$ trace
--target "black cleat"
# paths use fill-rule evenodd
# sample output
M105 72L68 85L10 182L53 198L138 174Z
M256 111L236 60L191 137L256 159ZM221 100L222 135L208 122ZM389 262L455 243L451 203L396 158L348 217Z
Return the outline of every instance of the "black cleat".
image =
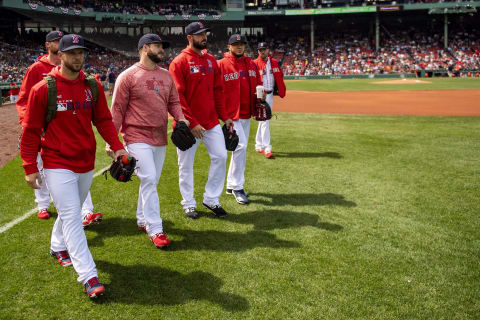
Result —
M220 205L220 204L215 205L211 206L208 205L204 203L203 204L206 208L210 210L214 213L216 217L222 218L226 216L227 214L227 213Z
M199 216L198 212L197 212L195 207L191 207L184 209L185 214L187 218L193 219L197 219Z
M239 190L233 190L232 193L233 194L235 198L238 203L244 205L249 203L249 201L247 196L243 189Z

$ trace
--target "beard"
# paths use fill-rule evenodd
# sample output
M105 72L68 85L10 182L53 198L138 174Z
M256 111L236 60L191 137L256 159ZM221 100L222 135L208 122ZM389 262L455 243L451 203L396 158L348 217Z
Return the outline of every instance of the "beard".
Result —
M52 53L50 54L57 55L59 51L59 50L58 49L54 51L53 50L49 52Z
M79 72L82 68L84 64L85 63L81 63L78 68L72 64L66 63L68 62L63 61L63 64L65 67L66 68L72 72L75 73Z
M242 54L238 54L233 51L230 52L237 58L240 58L244 56L244 51Z
M160 54L155 54L151 52L148 52L147 55L150 60L157 64L161 62L162 60L161 56L158 55Z
M194 40L193 39L193 44L192 42L193 47L199 50L207 49L206 48L206 40L205 43L200 42L200 41L198 42Z

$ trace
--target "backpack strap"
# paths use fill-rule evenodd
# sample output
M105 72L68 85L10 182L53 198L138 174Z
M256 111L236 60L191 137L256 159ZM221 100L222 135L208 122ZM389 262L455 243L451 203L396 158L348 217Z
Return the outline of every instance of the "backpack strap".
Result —
M49 75L45 77L45 78L47 86L47 109L45 122L44 133L47 129L48 125L52 119L56 118L57 104L57 92L56 79Z
M91 90L93 97L95 105L97 104L98 98L99 93L97 80L96 79L94 75L88 74L87 74L84 81L85 81L85 84L88 84Z

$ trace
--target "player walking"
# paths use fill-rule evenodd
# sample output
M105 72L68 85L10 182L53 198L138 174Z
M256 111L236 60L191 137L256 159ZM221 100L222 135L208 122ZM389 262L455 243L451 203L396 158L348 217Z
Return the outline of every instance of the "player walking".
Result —
M29 95L33 86L39 82L56 66L60 64L59 47L59 42L63 35L62 31L52 31L47 34L45 43L48 53L39 57L35 63L30 66L27 70L21 85L19 96L16 106L19 119L19 124L22 125ZM40 188L34 190L36 202L38 207L38 212L37 217L41 219L49 219L50 215L48 208L50 204L50 195L47 187L45 183L41 183ZM89 191L82 208L82 214L83 218L82 222L83 226L87 226L93 223L97 223L101 221L102 217L102 213L93 213L94 209L90 193ZM37 157L38 171L43 174L42 166L43 162L39 152Z
M266 96L266 101L270 106L273 111L273 95L279 95L282 99L286 94L286 88L283 79L283 73L279 65L277 60L269 56L270 52L268 45L264 42L260 42L258 45L258 57L254 62L257 66L260 73ZM257 129L255 150L259 153L264 153L266 158L271 159L273 156L272 147L270 143L270 120L260 121Z
M96 148L95 136L92 129L92 122L97 128L102 137L110 144L115 152L115 156L128 155L118 138L102 87L97 80L98 98L95 104L91 85L86 81L85 75L81 70L85 60L86 49L82 36L71 34L63 37L59 43L61 66L54 68L49 74L56 83L56 103L55 117L45 126L46 113L52 111L48 102L50 87L44 79L32 87L24 116L20 151L27 182L32 188L38 189L42 181L37 164L37 155L39 149L43 160L44 178L58 212L58 217L53 227L51 241L51 252L63 266L72 265L78 274L77 280L84 284L88 296L93 298L104 293L104 287L98 280L96 267L88 247L86 237L81 224L81 206L86 197L92 181Z
M128 152L140 162L136 172L141 181L139 191L137 211L137 222L138 228L148 233L151 240L157 248L168 246L170 242L163 231L157 187L161 174L166 152L168 113L172 115L176 121L182 121L189 125L188 121L184 118L175 84L169 72L157 66L161 61L164 50L170 44L155 34L146 34L139 39L138 46L140 61L121 73L117 79L113 95L112 110L113 119L116 129L121 131Z
M225 109L221 73L214 57L204 51L206 47L208 29L200 22L193 22L185 28L187 34L188 46L172 62L169 69L176 84L180 99L182 110L186 118L190 123L190 128L197 141L189 150L182 151L177 148L179 171L179 186L183 199L181 203L188 218L198 218L194 196L193 166L195 154L201 140L206 147L211 160L210 168L203 198L203 205L218 217L224 217L227 213L218 202L224 186L227 154L224 137L218 119L222 119L228 127L233 126L233 122L228 116Z
M260 77L256 66L250 57L245 57L244 53L247 42L245 37L238 34L234 34L229 38L228 45L229 52L224 54L224 58L218 61L218 64L223 76L225 100L225 105L228 117L233 119L234 126L240 142L234 152L233 150L227 177L227 194L233 194L236 200L240 204L249 204L248 197L244 190L245 179L244 175L246 164L246 151L248 142L250 127L250 120L256 101L256 86L261 84Z

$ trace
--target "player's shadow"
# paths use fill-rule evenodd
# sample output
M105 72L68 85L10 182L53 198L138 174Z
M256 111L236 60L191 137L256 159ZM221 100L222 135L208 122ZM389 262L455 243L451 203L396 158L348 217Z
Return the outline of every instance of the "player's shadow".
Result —
M227 232L212 230L202 230L180 229L173 227L173 223L168 221L164 221L164 229L168 235L173 235L175 239L168 248L169 251L189 250L200 251L211 251L240 252L250 250L256 248L297 248L301 246L298 242L278 239L275 235L261 231L235 232ZM177 237L181 237L180 241Z
M205 300L218 305L224 309L231 312L239 312L248 310L250 307L248 300L241 296L227 292L221 290L224 283L221 279L209 273L200 271L195 271L185 274L161 267L148 265L138 264L126 266L120 264L99 260L95 260L97 267L101 272L109 273L110 282L105 282L106 291L106 297L100 302L105 304L114 303L118 303L140 305L158 305L169 306L185 304L193 300Z
M232 214L227 217L228 220L240 224L253 225L254 230L269 230L282 229L295 228L309 226L314 227L328 231L332 231L334 232L343 230L343 226L326 222L319 221L319 216L313 214L289 211L273 210L265 210L263 211L257 211L240 214Z
M166 234L173 237L171 245L166 249L170 251L186 250L209 251L241 252L259 247L278 248L296 248L300 247L300 243L279 239L274 235L260 231L252 231L244 233L240 232L228 232L212 230L196 230L175 228L174 223L167 220L163 220L163 228ZM101 224L92 226L86 232L89 237L88 244L91 247L99 247L104 245L104 240L109 238L121 236L136 236L141 235L146 236L142 231L138 230L135 219L131 218L114 217L114 218L105 219ZM93 238L88 234L93 232L96 234Z
M291 206L321 206L332 205L348 207L355 207L357 203L345 199L342 195L330 193L295 193L281 194L257 192L253 192L248 196L252 203L259 204L278 206L290 205Z
M344 157L340 154L336 152L274 152L274 156L278 158L325 158L340 159Z
M136 219L132 218L114 217L110 218L108 217L99 224L91 225L85 229L87 236L91 233L97 233L94 237L88 239L88 245L91 247L98 247L104 245L104 239L112 237L123 236L135 236L143 233L137 228Z

